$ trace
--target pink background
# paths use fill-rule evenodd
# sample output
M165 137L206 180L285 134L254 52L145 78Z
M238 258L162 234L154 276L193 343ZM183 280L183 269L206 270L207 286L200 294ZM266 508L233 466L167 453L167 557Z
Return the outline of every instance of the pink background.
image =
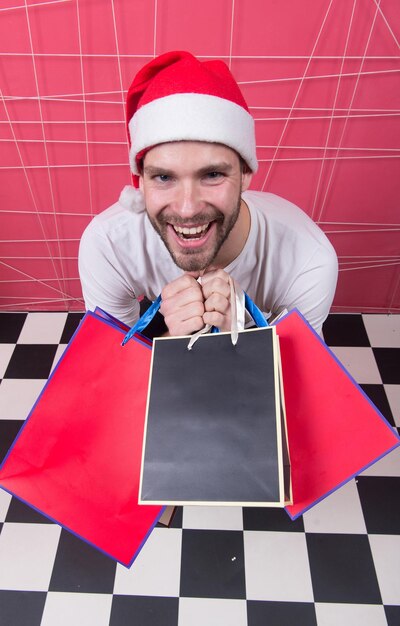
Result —
M155 55L172 49L188 49L203 58L225 58L241 86L256 121L259 169L251 188L271 191L294 201L319 223L336 248L340 263L340 277L334 304L334 311L400 311L400 170L399 166L400 146L400 4L396 0L204 0L49 0L0 0L0 310L83 310L77 267L78 244L82 232L92 216L116 201L122 187L130 182L123 99L135 72Z

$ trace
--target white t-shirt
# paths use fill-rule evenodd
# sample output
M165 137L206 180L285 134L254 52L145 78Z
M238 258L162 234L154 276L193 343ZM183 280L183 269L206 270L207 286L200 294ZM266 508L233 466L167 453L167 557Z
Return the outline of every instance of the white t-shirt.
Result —
M249 236L241 253L225 270L231 275L265 313L278 314L285 309L298 308L318 333L329 312L337 282L337 259L335 251L323 232L303 211L289 201L270 193L248 191L243 194L243 198L249 208L251 220ZM164 286L184 273L175 264L161 239L152 226L145 212L136 213L117 202L92 220L83 233L79 253L79 269L86 309L93 310L97 305L127 324L133 325L139 316L138 296L145 295L152 301L158 296Z

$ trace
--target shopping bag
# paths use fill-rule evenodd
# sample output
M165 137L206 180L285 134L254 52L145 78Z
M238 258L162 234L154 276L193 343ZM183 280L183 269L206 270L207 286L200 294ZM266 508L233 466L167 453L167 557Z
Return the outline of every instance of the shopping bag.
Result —
M290 517L295 519L377 461L400 445L399 436L329 348L297 310L293 310L277 321L275 325L279 340L284 391L282 395L286 408L286 422L290 463L292 502L285 507ZM259 327L266 324L260 311L246 294L246 307ZM187 401L187 412L190 416L190 401ZM169 461L172 465L175 457L169 456ZM193 437L197 437L197 432L193 430ZM191 465L188 457L186 465ZM169 401L167 392L165 402Z
M138 506L138 493L144 422L151 354L150 342L136 332L129 343L122 348L121 344L126 332L126 327L103 312L86 314L38 399L0 469L0 483L1 487L124 565L130 565L163 512L163 506Z
M399 445L400 439L395 431L331 351L297 310L293 310L275 324L280 342L292 476L293 503L285 508L294 520L310 508Z
M199 337L192 349L188 349L188 337L166 337L154 339L144 443L139 503L274 506L284 507L290 500L290 470L281 382L279 347L276 332L272 326L238 332L237 345L233 345L230 333L205 334Z

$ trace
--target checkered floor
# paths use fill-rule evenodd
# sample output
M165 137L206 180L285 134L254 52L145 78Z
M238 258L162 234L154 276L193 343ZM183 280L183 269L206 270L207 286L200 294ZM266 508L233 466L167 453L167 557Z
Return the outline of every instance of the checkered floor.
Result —
M399 626L400 619L400 452L399 448L293 523L283 510L187 507L178 510L171 528L156 528L130 570L124 568L0 490L0 626L132 626L246 626ZM4 456L80 319L80 314L48 313L0 314L0 457ZM400 316L368 315L336 315L329 317L324 329L326 341L394 427L400 428Z

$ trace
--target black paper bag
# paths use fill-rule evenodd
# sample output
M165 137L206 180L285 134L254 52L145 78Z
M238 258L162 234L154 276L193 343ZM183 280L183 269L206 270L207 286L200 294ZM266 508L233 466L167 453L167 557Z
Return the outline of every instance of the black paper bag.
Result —
M288 504L290 488L284 484L284 476L289 480L288 461L286 429L280 372L279 347L275 327L250 329L239 333L237 344L233 346L230 333L207 334L199 337L192 349L188 350L189 337L154 339L141 474L140 503L198 504L222 504L264 506L284 506Z

